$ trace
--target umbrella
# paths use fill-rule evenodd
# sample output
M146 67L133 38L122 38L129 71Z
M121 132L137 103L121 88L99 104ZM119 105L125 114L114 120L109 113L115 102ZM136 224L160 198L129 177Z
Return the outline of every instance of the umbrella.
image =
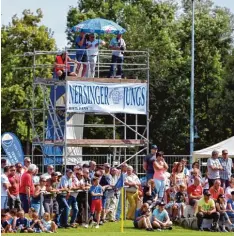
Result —
M114 22L113 21L101 18L93 18L95 19L90 19L80 23L77 25L72 27L72 31L75 32L96 33L99 34L105 34L103 33L112 34L122 34L126 32L126 30Z

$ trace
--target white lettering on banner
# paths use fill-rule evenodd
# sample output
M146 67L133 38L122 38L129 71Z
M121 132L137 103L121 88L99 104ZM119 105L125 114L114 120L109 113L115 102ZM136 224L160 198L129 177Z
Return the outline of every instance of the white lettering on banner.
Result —
M87 82L73 81L67 81L67 112L93 112L116 113L143 114L146 114L147 96L147 84L139 83L120 84L104 83Z

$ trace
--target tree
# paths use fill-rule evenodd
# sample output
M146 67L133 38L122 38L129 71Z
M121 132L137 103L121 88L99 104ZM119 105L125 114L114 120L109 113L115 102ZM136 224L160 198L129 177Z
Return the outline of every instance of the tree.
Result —
M10 112L14 109L30 109L32 106L32 92L33 72L32 68L33 64L33 58L31 57L24 56L24 53L43 50L48 51L55 49L55 41L52 37L52 31L43 25L39 25L43 16L42 12L39 8L34 14L28 10L24 10L22 18L18 18L16 15L12 17L12 22L8 25L3 25L1 29L1 46L2 52L1 56L2 64L2 77L1 86L2 98L1 102L2 108L2 132L9 131L14 132L23 142L27 142L27 146L26 153L29 153L29 143L31 140L31 132L30 113L25 111L17 112ZM52 69L44 68L35 70L36 76L45 77L43 78L49 77ZM36 62L39 64L48 64L53 62L53 57L49 56L38 56ZM40 103L42 99L41 91L37 90L35 92L35 102Z

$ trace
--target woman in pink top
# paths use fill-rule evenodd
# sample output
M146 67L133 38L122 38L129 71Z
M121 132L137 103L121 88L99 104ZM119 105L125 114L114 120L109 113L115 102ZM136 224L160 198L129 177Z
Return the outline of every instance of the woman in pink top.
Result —
M165 175L166 170L167 172L168 166L163 157L164 153L162 152L158 152L156 155L156 160L153 164L154 170L154 176L153 176L156 188L158 192L158 197L160 201L162 199L164 195L165 183L166 176Z

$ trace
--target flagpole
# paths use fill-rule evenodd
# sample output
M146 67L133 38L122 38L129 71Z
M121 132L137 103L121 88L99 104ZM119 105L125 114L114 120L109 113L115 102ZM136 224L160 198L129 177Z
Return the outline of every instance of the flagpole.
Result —
M121 233L125 232L124 231L124 187L122 187L121 190Z

